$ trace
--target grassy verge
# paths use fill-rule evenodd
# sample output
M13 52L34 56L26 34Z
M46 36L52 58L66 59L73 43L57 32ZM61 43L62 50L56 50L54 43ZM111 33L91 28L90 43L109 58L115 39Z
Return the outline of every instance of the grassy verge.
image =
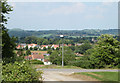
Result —
M82 68L74 66L63 66L65 67L54 65L41 65L43 66L39 65L32 65L36 68L47 69L82 69Z
M94 78L101 81L118 81L118 72L82 72L80 73L76 73L73 75L86 75L86 76Z

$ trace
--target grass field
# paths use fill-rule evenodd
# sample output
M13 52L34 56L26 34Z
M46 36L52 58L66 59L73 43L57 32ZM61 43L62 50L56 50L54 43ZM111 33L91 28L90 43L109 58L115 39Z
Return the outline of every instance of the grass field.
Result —
M42 35L36 35L36 36L41 38L46 37L52 36L52 34L44 34Z
M97 80L104 81L118 81L118 72L82 72L78 73L74 73L74 75L85 75L89 77L91 77Z

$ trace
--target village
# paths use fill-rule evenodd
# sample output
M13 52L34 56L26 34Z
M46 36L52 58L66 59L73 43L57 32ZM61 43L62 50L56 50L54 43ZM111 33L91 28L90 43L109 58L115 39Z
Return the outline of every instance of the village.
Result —
M20 49L27 50L25 49L30 50L31 53L28 55L23 57L25 58L23 59L30 60L38 60L43 62L45 66L46 65L51 65L52 63L47 59L45 59L45 56L49 57L51 55L47 52L47 48L48 49L56 50L62 47L62 44L58 45L54 44L50 45L43 45L33 44L35 43L31 44L27 44L23 43L25 44L19 44L16 46L16 50L20 50ZM66 45L68 44L64 44L64 47L76 46L80 46L84 43L78 43L74 45L70 44ZM77 56L84 56L82 54L76 53L74 54ZM19 51L16 51L17 56L20 56L18 52ZM26 51L24 51L23 53L25 56L26 53Z

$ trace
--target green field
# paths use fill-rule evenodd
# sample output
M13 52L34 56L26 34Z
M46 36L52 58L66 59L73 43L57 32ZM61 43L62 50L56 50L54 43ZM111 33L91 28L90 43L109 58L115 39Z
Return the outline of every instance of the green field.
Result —
M37 35L37 37L41 37L40 38L52 36L52 34L44 34L42 35Z
M118 72L83 72L79 73L74 73L74 75L86 75L86 76L94 78L101 81L114 81L118 81ZM112 82L112 83L113 83L114 82ZM116 82L116 83L117 83L118 82Z

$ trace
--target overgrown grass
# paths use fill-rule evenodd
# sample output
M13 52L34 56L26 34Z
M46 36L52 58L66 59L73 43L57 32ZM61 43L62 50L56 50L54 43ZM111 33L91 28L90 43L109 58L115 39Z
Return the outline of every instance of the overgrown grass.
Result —
M82 75L86 75L101 81L118 81L118 72L83 72L79 73L74 73L77 74Z

